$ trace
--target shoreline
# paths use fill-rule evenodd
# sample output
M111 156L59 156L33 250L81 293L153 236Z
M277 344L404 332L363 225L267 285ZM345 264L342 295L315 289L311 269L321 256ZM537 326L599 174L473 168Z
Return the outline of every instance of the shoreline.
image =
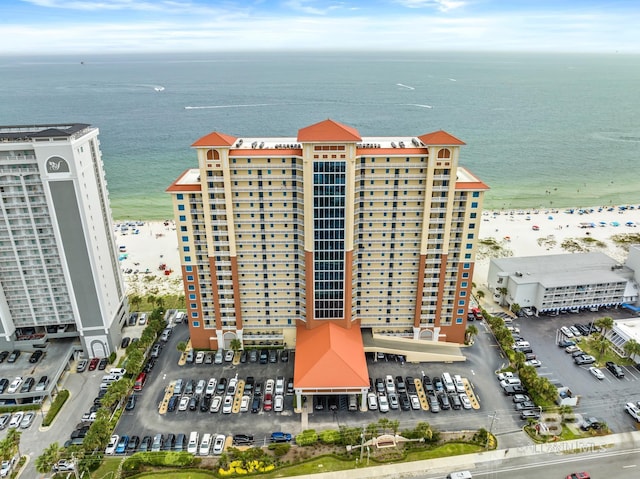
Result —
M491 257L532 256L599 251L623 263L628 253L623 242L613 240L616 235L635 234L638 238L632 238L640 243L640 206L628 205L585 208L523 209L490 209L484 210L477 228L478 245L473 280L478 286L486 282ZM177 232L173 220L143 220L114 221L116 245L128 295L184 295ZM128 224L127 230L122 230L122 224Z

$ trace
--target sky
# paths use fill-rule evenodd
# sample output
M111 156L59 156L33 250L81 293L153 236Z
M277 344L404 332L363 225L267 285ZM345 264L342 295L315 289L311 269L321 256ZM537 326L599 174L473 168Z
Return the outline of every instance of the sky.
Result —
M204 51L368 50L379 51L524 51L557 52L640 53L640 2L633 0L608 1L576 0L1 0L0 55Z

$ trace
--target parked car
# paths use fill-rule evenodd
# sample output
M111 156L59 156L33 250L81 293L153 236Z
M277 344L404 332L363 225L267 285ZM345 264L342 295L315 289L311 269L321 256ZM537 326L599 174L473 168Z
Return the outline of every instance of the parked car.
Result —
M29 411L25 412L19 427L22 429L26 429L30 427L33 422L35 418L35 413L32 411Z
M110 455L115 454L115 450L118 444L119 439L119 435L112 435L106 448L105 449L105 454L106 454Z
M211 405L209 410L211 413L215 413L219 412L222 404L222 397L220 396L214 396L211 401Z
M590 366L589 371L595 378L599 380L603 380L605 377L603 373L599 368L595 367L591 367Z
M118 442L115 449L115 454L124 454L126 450L129 440L129 436L127 435L123 435Z
M608 370L617 378L622 378L625 376L624 372L620 366L615 363L611 361L607 361L605 365Z
M225 444L226 440L226 436L221 434L217 434L219 435L216 435L213 443L213 454L216 455L222 454Z
M0 430L4 430L7 426L10 420L11 416L11 414L9 413L5 413L1 415L0 416Z
M108 365L108 359L106 358L101 358L99 361L98 366L98 370L105 370L107 365Z
M30 392L33 387L35 383L35 379L32 377L27 377L24 381L20 389L20 393L25 393Z
M592 364L596 362L596 360L593 356L585 354L586 355L579 356L575 358L574 359L575 364L578 365Z
M132 435L129 439L129 441L127 445L126 452L129 454L136 452L140 442L140 437L136 435Z
M152 441L152 437L150 436L144 436L141 441L138 450L140 452L146 452L150 450Z
M254 442L254 437L253 435L241 434L237 434L233 436L233 446L248 445L252 445Z
M278 432L273 432L270 437L271 442L290 442L292 438L291 434L290 433Z
M19 357L21 353L19 350L13 350L8 357L7 362L10 363L15 363Z
M520 418L524 420L529 419L538 419L540 418L540 414L538 410L533 409L529 409L527 410L522 410L520 413Z
M224 355L224 361L227 362L232 362L234 357L234 351L232 350L227 350Z
M97 368L100 361L100 359L98 358L92 358L89 363L88 370L91 371L95 370Z

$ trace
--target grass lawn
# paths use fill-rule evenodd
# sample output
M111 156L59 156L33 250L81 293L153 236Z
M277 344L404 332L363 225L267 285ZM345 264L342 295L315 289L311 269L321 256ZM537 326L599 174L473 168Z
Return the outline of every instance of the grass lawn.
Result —
M184 471L182 472L178 471L160 472L156 471L156 472L137 475L132 477L132 479L138 478L154 478L177 479L211 479L216 477L211 471L211 473L204 471L199 472L197 471Z
M122 458L107 457L103 459L103 460L99 468L94 472L93 471L92 477L96 479L106 477L106 479L111 479L109 478L114 477ZM111 475L109 476L109 472Z

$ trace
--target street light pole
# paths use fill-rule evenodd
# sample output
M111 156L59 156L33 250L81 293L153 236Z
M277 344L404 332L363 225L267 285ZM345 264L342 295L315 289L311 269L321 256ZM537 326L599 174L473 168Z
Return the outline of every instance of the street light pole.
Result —
M489 430L485 446L485 450L488 450L490 437L491 437L494 423L495 420L497 415L497 411L494 411L492 415L491 416L492 420L491 421Z

